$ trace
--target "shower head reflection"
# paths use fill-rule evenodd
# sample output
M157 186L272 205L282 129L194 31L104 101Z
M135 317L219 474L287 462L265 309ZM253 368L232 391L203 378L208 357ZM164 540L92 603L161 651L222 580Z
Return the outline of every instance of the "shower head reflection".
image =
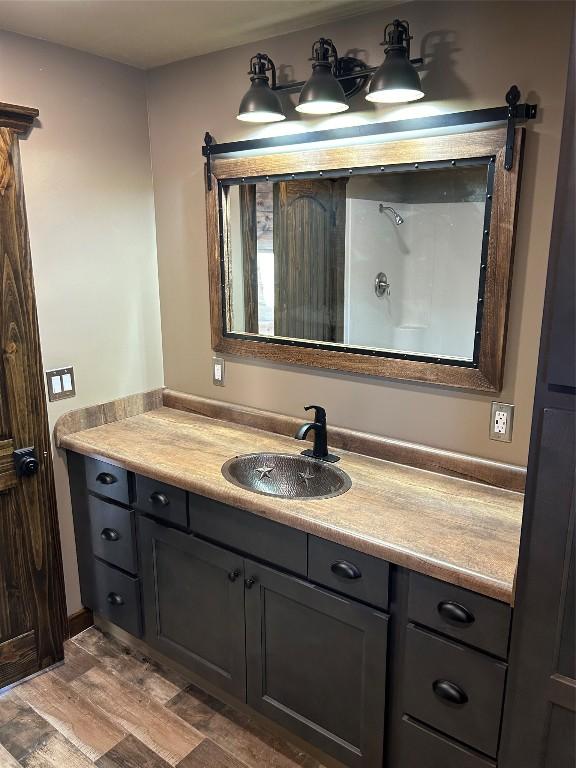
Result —
M393 214L395 223L399 227L404 221L403 217L391 206L387 206L380 202L379 208L379 212L382 213L385 211L389 211Z

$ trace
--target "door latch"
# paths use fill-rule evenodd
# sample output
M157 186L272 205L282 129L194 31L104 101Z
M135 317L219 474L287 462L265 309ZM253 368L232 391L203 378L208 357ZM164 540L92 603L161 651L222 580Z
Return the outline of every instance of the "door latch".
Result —
M36 456L35 447L16 449L13 454L16 473L18 477L29 477L34 475L38 472L40 464Z

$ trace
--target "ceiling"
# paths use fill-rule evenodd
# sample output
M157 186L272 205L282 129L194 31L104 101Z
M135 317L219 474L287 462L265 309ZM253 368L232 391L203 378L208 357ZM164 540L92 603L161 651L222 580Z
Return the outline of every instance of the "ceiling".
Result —
M0 28L94 54L144 69L307 28L321 23L339 20L395 4L390 0L0 0Z

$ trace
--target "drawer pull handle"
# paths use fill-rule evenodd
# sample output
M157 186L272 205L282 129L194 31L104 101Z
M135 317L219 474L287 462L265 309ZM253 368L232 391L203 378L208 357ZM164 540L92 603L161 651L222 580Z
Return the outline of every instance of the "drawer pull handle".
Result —
M465 691L456 684L446 680L436 680L432 686L434 692L438 698L440 698L449 703L462 706L468 702L468 697Z
M117 483L117 478L113 475L109 473L105 472L100 472L96 477L96 481L101 484L106 485L111 485Z
M459 603L451 601L443 601L438 604L438 612L444 619L457 624L469 625L475 622L475 617L469 610Z
M158 492L153 492L149 497L149 502L153 504L157 504L161 506L168 506L170 502L168 498L165 494Z
M357 566L346 561L336 561L331 566L331 571L336 575L351 580L359 579L362 576L361 572Z
M242 573L240 569L236 569L228 573L228 578L231 582L235 582L241 575L241 573Z
M119 540L120 536L119 532L115 529L111 528L104 528L101 532L100 536L104 540L108 542L115 542Z
M247 589L251 589L257 582L258 581L256 577L249 577L249 578L245 580L245 586Z
M110 592L107 596L107 601L110 605L115 606L120 606L124 604L124 600L122 596L114 592Z

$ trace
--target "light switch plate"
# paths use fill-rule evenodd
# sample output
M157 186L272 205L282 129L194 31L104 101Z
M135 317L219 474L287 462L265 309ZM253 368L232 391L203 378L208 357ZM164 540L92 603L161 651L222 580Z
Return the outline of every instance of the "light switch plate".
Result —
M225 368L224 359L215 357L212 359L213 365L213 384L217 386L224 386L224 378Z
M511 442L512 438L514 411L514 405L495 402L492 402L491 407L490 432L489 435L490 439L506 442Z
M76 395L75 386L74 371L72 365L68 367L46 371L46 377L49 402L52 402L73 397Z

